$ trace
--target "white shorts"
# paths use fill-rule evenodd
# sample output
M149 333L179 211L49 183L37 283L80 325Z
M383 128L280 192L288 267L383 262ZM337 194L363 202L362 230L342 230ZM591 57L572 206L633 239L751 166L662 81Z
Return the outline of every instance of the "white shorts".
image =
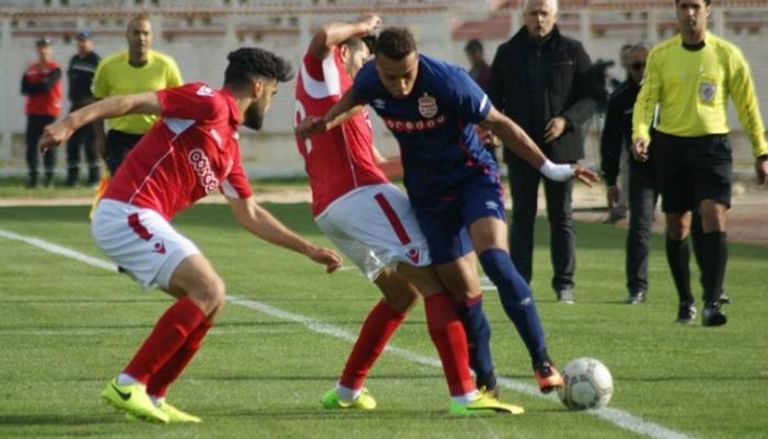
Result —
M167 290L173 272L184 259L191 255L200 253L199 249L190 240L179 233L156 211L109 199L104 199L99 202L92 219L91 232L98 247L125 272L144 288L156 286Z
M385 267L395 266L400 262L415 266L427 266L431 264L428 246L405 194L392 184L380 184L358 188L336 200L314 219L316 224L335 245L358 266L363 273L370 281L374 281Z

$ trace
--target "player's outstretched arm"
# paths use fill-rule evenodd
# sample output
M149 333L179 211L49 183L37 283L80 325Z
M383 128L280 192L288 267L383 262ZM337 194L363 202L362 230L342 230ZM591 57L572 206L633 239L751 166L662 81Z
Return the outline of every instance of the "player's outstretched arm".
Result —
M271 243L297 252L306 256L315 262L326 266L326 270L329 274L341 267L342 261L341 257L333 250L317 247L288 228L268 212L256 203L253 197L242 199L227 197L228 202L234 217L243 228L262 239Z
M67 141L75 131L81 127L99 119L116 117L135 113L161 115L161 110L159 101L155 92L146 92L138 94L115 96L101 100L86 106L70 114L63 119L50 125L45 128L38 145L41 151L45 151L49 148L59 145Z
M308 138L313 135L323 133L339 125L353 116L362 110L365 105L357 104L354 91L351 87L334 106L322 118L309 116L303 119L295 129L295 133L303 138Z
M381 24L381 18L376 15L364 15L357 23L335 22L327 23L314 34L310 44L310 50L314 56L320 59L326 58L333 48L351 37L365 35L375 31Z
M486 119L479 124L484 128L490 130L515 154L525 160L549 179L562 182L574 178L579 180L590 186L592 182L597 181L597 174L585 168L563 164L555 164L550 161L536 144L521 127L493 107L491 107Z
M382 171L388 179L395 179L403 177L403 168L400 155L389 157L384 157L374 145L372 148L373 157L376 164Z

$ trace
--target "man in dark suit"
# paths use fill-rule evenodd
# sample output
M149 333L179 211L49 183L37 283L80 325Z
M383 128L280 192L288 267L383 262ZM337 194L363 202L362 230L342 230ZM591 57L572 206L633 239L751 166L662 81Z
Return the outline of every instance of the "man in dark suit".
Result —
M556 25L558 6L556 0L527 0L524 11L524 27L498 49L492 64L488 94L494 105L521 126L555 163L574 163L584 157L582 127L595 112L595 82L590 71L591 65L590 59L579 42L561 35ZM530 283L532 275L533 233L540 173L523 160L505 150L504 158L508 166L513 205L509 239L511 258L523 277ZM571 204L572 182L556 182L545 179L544 183L551 234L551 257L554 270L552 286L560 302L574 303L575 239L572 223L572 209Z

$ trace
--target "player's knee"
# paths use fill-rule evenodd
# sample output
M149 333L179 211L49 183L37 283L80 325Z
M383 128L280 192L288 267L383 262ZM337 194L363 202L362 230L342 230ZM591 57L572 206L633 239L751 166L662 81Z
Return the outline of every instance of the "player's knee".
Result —
M224 282L217 276L207 279L206 279L200 287L190 294L191 297L197 301L207 315L210 315L224 305L226 294L226 288Z
M669 217L666 222L666 233L668 237L674 240L679 241L683 240L687 238L690 232L690 223L685 221L681 218L675 217Z
M211 298L211 302L216 308L220 308L224 303L226 299L226 286L222 279L217 277L212 286L210 294Z
M701 218L701 226L704 233L725 231L726 219L725 208L713 203L712 205L704 204L700 210Z
M483 296L482 290L475 290L463 288L458 289L448 289L448 293L458 302L464 302L478 300Z
M408 312L418 303L419 297L416 293L409 291L405 291L401 294L385 296L384 300L392 309L398 312L404 313Z

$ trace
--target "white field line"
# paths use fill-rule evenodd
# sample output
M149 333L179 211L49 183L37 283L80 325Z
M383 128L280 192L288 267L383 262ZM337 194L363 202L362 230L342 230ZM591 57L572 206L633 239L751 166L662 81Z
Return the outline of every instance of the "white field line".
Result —
M354 343L356 335L343 329L312 318L280 309L267 304L249 299L229 296L229 302L280 319L304 325L310 331ZM613 408L606 408L587 412L620 428L637 434L656 439L694 439L690 436L643 419L622 410ZM92 257L38 238L25 236L0 229L0 237L23 242L49 252L71 258L99 268L116 271L115 265L102 259ZM385 349L386 353L402 358L413 363L434 367L441 368L441 364L437 358L422 355L403 349L390 346ZM500 378L497 383L507 389L528 395L554 401L558 401L554 395L545 396L540 394L538 388L520 381L507 378Z

